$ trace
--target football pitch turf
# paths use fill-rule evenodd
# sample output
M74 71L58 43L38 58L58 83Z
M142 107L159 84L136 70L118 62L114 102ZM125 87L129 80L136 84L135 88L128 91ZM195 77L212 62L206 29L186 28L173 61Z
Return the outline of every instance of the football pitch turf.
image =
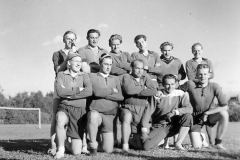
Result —
M175 159L181 160L186 159L240 159L240 123L235 123L231 122L223 142L224 146L229 149L226 151L218 150L211 146L207 148L197 150L187 147L190 145L189 137L186 138L183 144L188 148L188 151L183 152L172 149L164 149L160 148L157 150L150 151L130 150L129 155L125 156L121 153L121 149L118 148L114 149L114 152L110 154L104 153L98 153L98 157L91 157L87 155L80 155L74 156L69 154L65 154L65 157L61 159L68 159L72 160L79 159L113 159L117 160L128 159L166 159L166 160ZM38 129L38 125L0 125L0 160L9 159L7 160L23 159L27 160L38 159L53 159L53 157L47 154L47 151L50 147L49 133L50 129L50 125L42 125L42 129Z

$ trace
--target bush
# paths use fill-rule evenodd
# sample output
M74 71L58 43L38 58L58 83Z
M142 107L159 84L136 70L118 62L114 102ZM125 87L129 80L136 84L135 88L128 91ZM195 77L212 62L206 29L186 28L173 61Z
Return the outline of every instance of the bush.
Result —
M230 105L229 108L229 121L232 122L240 122L240 105Z

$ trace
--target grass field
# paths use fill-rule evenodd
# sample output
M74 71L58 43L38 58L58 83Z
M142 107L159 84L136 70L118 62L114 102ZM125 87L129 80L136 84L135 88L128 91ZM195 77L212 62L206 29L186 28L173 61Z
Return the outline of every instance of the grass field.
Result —
M224 140L224 145L229 150L225 151L218 150L213 147L197 150L189 148L187 152L178 151L171 149L165 150L160 148L160 149L148 152L146 151L130 150L130 153L128 157L121 154L121 149L115 149L113 154L99 153L97 157L92 157L85 155L81 155L75 156L66 154L64 159L68 160L85 159L114 159L118 160L127 159L131 159L135 160L140 159L148 159L146 160L155 159L155 160L160 159L166 160L177 159L179 160L192 159L240 159L240 123L230 123L229 128ZM38 129L38 125L0 125L0 160L9 159L7 160L23 159L21 160L49 159L53 159L53 157L49 156L46 152L50 146L49 137L49 133L50 125L42 125L42 129ZM188 136L184 143L186 145L190 144Z

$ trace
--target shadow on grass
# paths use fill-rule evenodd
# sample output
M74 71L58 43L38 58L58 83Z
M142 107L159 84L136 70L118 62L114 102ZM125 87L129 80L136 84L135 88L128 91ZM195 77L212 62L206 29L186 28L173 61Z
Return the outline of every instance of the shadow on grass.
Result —
M17 151L32 154L34 154L34 152L42 152L42 154L46 154L48 149L49 149L50 145L50 140L44 139L30 139L24 140L20 139L22 140L1 140L0 143L0 147L1 147L6 151Z

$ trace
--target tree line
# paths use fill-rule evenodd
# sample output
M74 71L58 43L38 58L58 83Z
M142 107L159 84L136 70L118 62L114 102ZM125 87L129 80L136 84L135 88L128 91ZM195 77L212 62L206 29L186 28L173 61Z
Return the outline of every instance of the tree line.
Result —
M40 91L28 93L28 92L17 93L14 97L9 96L9 98L6 98L3 93L3 89L0 89L0 107L5 107L26 108L41 108L41 123L46 124L51 123L52 113L52 102L53 92L49 92L44 96L42 92ZM38 111L33 111L17 110L1 109L0 112L0 123L3 124L37 124L38 122Z
M17 93L14 97L9 96L7 99L4 95L2 87L0 85L0 107L4 107L33 108L41 108L41 123L46 124L51 124L52 114L53 94L52 90L44 96L42 92L41 91L33 92L28 93L28 92ZM38 122L38 112L36 111L11 110L6 109L1 109L0 112L0 124L37 124ZM229 108L229 118L230 122L239 122L240 120L240 104L236 104L234 105L230 105Z

